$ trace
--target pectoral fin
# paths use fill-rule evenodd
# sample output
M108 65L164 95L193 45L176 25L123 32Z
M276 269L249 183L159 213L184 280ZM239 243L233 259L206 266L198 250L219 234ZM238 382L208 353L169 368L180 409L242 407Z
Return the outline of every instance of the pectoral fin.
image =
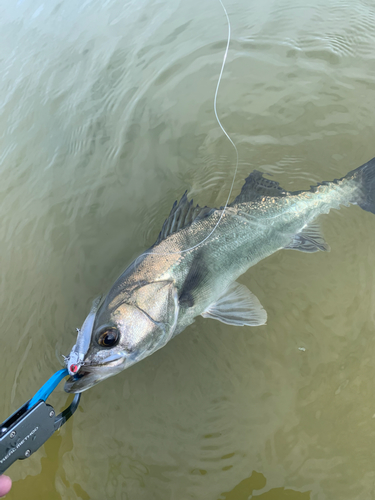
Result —
M247 325L254 326L265 325L267 318L267 314L260 303L256 296L252 294L248 288L234 281L219 298L216 302L210 305L201 315L206 318L216 319L224 323L232 325L241 326Z
M285 247L285 249L289 249L298 250L303 252L312 253L319 251L331 251L329 246L322 235L319 226L316 224L310 224L301 231L294 236L290 244Z

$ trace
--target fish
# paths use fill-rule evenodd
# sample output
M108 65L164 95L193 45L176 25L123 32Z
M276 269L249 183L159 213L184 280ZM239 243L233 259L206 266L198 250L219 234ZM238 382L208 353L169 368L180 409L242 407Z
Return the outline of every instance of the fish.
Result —
M175 201L155 243L128 266L104 297L95 300L91 310L78 334L77 341L66 360L70 376L65 385L65 391L72 393L79 393L133 365L160 349L195 321L198 316L214 319L228 325L257 327L266 324L267 314L256 296L245 286L235 281L245 272L260 261L284 248L309 253L331 250L318 227L318 217L342 206L357 205L364 210L375 214L375 157L363 165L351 171L344 177L312 186L309 190L289 192L256 169L247 177L240 193L228 206L217 208L194 206L185 192L179 202Z

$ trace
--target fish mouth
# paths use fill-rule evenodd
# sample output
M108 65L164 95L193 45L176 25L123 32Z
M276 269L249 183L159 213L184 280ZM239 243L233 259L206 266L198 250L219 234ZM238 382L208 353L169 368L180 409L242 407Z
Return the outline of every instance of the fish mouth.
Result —
M70 393L80 393L85 391L100 382L116 374L125 368L124 363L112 365L94 365L82 366L77 373L67 379L64 388L65 392Z
M75 375L69 377L65 383L64 388L65 392L70 393L79 393L84 391L88 389L94 385L98 382L97 377L95 377L95 373L91 371L88 371L84 369L80 369Z

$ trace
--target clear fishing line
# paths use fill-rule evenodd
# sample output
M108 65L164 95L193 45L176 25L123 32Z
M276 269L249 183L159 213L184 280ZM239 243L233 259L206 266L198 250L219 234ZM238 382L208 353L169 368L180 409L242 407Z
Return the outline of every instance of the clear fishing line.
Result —
M217 222L209 234L197 244L186 249L176 252L146 252L140 255L134 262L134 267L137 268L137 264L140 258L146 255L154 254L161 255L168 255L185 253L198 247L210 238L215 231L222 219L229 203L238 169L239 157L238 151L236 146L222 124L217 112L217 99L220 85L229 49L231 36L231 26L228 14L222 0L219 0L226 16L228 27L228 33L226 46L219 76L215 91L213 104L215 117L222 131L233 147L236 153L236 165L231 185L225 205ZM65 364L68 367L70 375L74 375L78 371L81 366L85 365L84 357L87 352L92 333L92 328L85 329L86 320L81 330L78 330L78 335L77 342L68 357L64 356ZM99 303L96 299L93 304L92 313L95 307L95 314ZM89 314L90 321L94 319ZM177 315L175 318L175 325L177 320Z
M221 0L219 1L224 11L227 20L228 28L228 34L226 47L221 68L215 92L214 99L214 111L216 119L222 131L227 138L230 142L234 149L236 153L236 164L234 173L231 185L226 202L219 219L210 233L201 241L195 245L189 248L176 253L183 253L191 250L196 248L205 242L206 240L210 238L215 231L223 217L226 209L229 203L230 198L232 193L238 169L239 157L237 148L235 144L225 129L220 120L217 111L217 101L218 93L227 57L229 49L231 36L231 26L229 17L226 9L224 5Z
M233 178L225 205L217 222L209 234L197 244L186 249L176 252L152 252L153 254L164 255L168 255L185 253L198 247L210 238L220 223L228 206L232 193L238 169L239 160L239 156L237 148L235 144L223 126L218 115L217 108L217 101L219 89L229 49L231 37L231 26L229 17L226 9L222 1L220 0L219 1L223 9L227 20L228 30L227 42L224 54L220 72L214 96L214 102L213 104L215 116L220 128L235 150L236 156L236 163ZM138 259L144 255L152 254L151 252L147 252L139 256L134 263L136 268Z
M234 173L231 185L226 202L219 219L210 233L201 241L195 245L187 249L183 250L179 252L172 252L175 253L183 253L191 250L196 248L202 244L210 238L215 231L223 217L229 203L232 193L238 169L239 157L237 148L235 144L225 129L220 120L217 111L217 101L218 93L227 57L229 49L231 37L231 26L229 17L226 9L222 1L223 0L219 0L220 3L224 11L227 20L228 28L228 34L226 47L220 72L215 92L214 99L214 111L216 119L222 131L227 138L230 142L234 149L236 154L236 164Z

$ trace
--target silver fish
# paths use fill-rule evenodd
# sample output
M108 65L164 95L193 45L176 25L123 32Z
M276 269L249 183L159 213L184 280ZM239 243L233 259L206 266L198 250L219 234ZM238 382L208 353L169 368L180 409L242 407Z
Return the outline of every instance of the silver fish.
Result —
M357 204L365 210L375 213L375 158L341 178L313 186L307 191L287 192L276 182L265 178L261 172L255 171L249 175L240 193L225 210L194 206L184 193L179 203L175 202L155 244L134 261L117 280L100 304L95 303L66 362L71 375L64 388L68 392L80 392L136 363L161 348L194 321L198 315L232 325L265 325L267 314L256 297L243 285L236 282L237 278L253 265L281 249L291 249L309 253L330 250L315 221L317 217L343 205Z

